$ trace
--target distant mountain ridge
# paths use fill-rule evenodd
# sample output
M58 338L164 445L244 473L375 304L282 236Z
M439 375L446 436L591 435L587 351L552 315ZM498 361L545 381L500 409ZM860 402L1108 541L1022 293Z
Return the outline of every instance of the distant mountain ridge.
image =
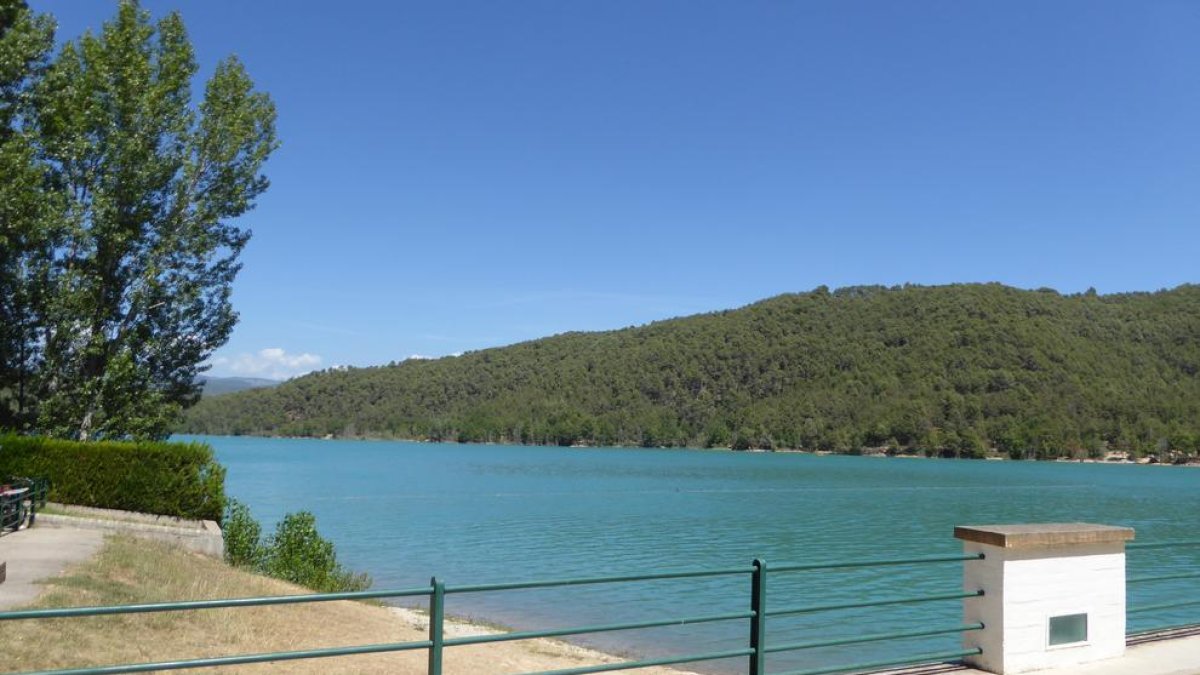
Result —
M277 380L261 378L200 376L197 380L202 384L202 397L214 396L252 389L275 387L281 383Z
M188 412L182 429L196 433L406 438L481 442L807 449L846 452L882 447L894 452L979 456L994 449L1015 456L1096 456L1113 449L1142 454L1195 454L1200 448L1200 286L1190 285L1152 293L1062 295L1052 290L1020 290L996 284L960 284L947 286L857 287L782 295L739 309L668 320L623 330L566 334L434 361L410 360L386 366L319 372L264 389L207 399Z

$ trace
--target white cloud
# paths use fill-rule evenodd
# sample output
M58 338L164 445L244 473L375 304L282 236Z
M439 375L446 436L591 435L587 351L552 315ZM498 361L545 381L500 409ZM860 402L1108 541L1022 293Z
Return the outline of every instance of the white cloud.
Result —
M212 364L216 369L236 375L250 377L257 377L282 380L308 373L318 368L322 360L320 356L311 353L289 354L283 348L273 347L262 349L255 353L244 353L231 357L217 357L212 360Z

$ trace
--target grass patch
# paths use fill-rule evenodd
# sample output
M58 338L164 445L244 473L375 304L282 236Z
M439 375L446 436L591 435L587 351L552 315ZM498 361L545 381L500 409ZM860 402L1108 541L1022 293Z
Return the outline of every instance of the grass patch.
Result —
M148 614L5 622L0 642L4 671L23 671L148 662L353 645L418 641L427 639L426 631L377 604L341 601L266 607L248 607ZM163 543L123 535L110 537L97 556L44 583L47 589L31 607L64 607L312 593L306 588L260 575ZM615 661L610 657L552 640L531 640L446 649L445 674L452 675L523 673ZM191 670L183 672L425 675L427 652L418 651L302 660ZM635 671L640 675L678 675L678 671L656 668ZM475 634L473 627L447 624L447 633Z
M153 661L424 639L419 633L396 619L387 608L360 603L338 602L272 607L256 607L11 622L4 626L4 670L32 670ZM53 607L139 603L173 600L309 593L308 589L231 568L219 561L157 542L121 536L111 538L94 559L46 583L47 589L32 607ZM422 673L426 656L421 653L377 655L285 662L288 673ZM200 672L279 672L284 663L207 669Z

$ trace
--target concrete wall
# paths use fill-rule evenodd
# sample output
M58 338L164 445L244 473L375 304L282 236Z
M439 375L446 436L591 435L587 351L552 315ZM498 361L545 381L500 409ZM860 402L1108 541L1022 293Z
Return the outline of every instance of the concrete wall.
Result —
M108 509L57 504L49 504L58 514L37 513L35 527L64 527L93 529L125 534L174 543L190 550L221 559L224 553L223 534L218 524L210 520L191 520L173 517Z

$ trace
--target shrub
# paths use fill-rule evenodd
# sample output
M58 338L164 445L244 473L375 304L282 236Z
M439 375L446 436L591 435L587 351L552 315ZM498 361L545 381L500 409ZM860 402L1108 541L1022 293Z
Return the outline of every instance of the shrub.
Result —
M355 573L343 567L337 560L333 544L318 533L314 514L306 511L287 514L277 525L274 533L263 542L261 538L261 526L253 518L245 505L233 500L226 515L225 540L225 558L230 564L251 568L266 575L301 585L320 592L339 592L364 590L372 583L368 575Z
M223 524L224 553L226 562L239 567L259 568L264 554L261 538L261 526L252 516L247 506L236 500L230 500Z
M0 474L49 478L51 485L48 499L65 503L198 519L221 520L225 507L224 480L226 471L215 459L211 448L203 443L103 441L83 442L35 436L10 435L0 435Z

